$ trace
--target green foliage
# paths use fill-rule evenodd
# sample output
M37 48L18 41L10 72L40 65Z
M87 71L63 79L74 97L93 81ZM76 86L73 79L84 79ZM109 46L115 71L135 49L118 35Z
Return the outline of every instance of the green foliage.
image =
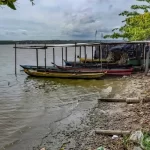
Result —
M111 31L115 32L111 35L107 35L103 38L121 38L128 39L130 41L142 40L146 40L146 39L150 38L150 15L149 11L150 7L150 0L136 0L139 1L147 2L149 4L147 5L132 5L131 8L133 10L132 12L126 11L123 12L118 15L122 16L126 16L126 18L123 22L125 23L125 25L119 28L116 28ZM141 14L134 10L143 10L143 13Z
M0 5L6 5L10 8L14 10L16 10L15 4L14 3L18 0L0 0ZM34 0L30 0L32 4L33 6L34 4Z
M142 142L142 144L145 150L150 150L150 134L148 133L144 133L144 138Z
M16 10L16 8L14 4L16 1L17 0L0 0L0 5L6 5L11 8L11 9Z

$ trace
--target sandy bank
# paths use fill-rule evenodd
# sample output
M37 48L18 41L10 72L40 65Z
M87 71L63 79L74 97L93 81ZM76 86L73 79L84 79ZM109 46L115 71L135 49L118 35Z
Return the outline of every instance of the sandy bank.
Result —
M122 137L116 138L118 139L113 140L111 136L96 135L94 131L94 130L98 129L125 130L130 130L134 131L138 129L144 128L145 130L149 130L150 119L149 115L150 111L150 103L142 104L143 103L137 104L114 103L100 103L95 106L85 118L81 121L80 125L78 125L74 129L74 125L67 128L56 135L56 140L59 136L63 136L62 147L58 148L60 149L67 150L71 149L72 150L94 150L99 147L103 146L110 150L122 150L127 149L127 145L123 142L123 138ZM128 83L124 88L124 89L121 93L117 93L114 97L123 97L121 98L130 97L138 97L143 98L150 95L150 79L148 76L146 77L141 74L138 74L126 79ZM54 143L51 141L50 143L50 137L46 137L38 149L45 147L45 148L50 150L54 149L50 146ZM133 148L134 147L130 146L129 145L128 150Z

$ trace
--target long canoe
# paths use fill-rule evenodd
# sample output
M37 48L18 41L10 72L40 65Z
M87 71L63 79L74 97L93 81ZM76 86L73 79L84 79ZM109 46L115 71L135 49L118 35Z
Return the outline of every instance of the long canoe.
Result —
M88 72L100 72L115 73L128 72L132 72L133 70L133 68L125 69L108 69L94 68L89 68L79 67L81 68L77 67L69 67L57 66L58 69L63 70L67 70L65 71L70 70L80 71L83 72L81 71Z
M65 65L67 66L74 67L82 67L93 68L97 68L102 66L102 68L130 68L133 66L131 65L126 64L124 65L119 65L116 63L107 63L109 64L105 63L101 63L103 64L97 63L99 64L90 63L86 63L88 64L84 63L76 62L77 63L70 61L65 61Z
M45 69L45 66L38 66L38 69L37 66L31 65L19 65L24 69L30 69L34 70L41 69ZM58 69L56 67L52 66L46 66L46 69L51 69L53 70Z
M24 72L29 75L31 76L38 77L44 77L55 78L59 78L74 79L99 79L107 73L76 73L78 72L71 73L73 72L68 73L64 72L66 73L60 72L42 72L33 70L25 69L24 68Z
M133 73L131 72L121 72L119 73L107 73L107 75L112 76L129 76Z
M48 70L43 69L39 69L36 71L41 72L57 73L70 74L92 74L103 73L107 72L107 74L105 75L110 76L128 76L132 74L132 71L127 71L129 72L125 71L127 72L123 71L125 72L112 72L114 71L110 72L112 71L102 70L92 70L91 68L91 71L87 70L89 71L85 70L80 71L78 70L63 70L57 69L59 70L54 70L46 69Z

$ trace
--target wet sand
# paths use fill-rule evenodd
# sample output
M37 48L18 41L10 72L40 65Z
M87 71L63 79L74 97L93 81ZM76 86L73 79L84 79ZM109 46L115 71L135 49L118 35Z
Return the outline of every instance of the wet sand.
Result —
M55 126L50 132L45 135L34 149L37 150L44 148L47 150L61 150L59 149L68 150L70 149L75 150L95 150L99 147L102 146L108 149L113 150L123 150L127 148L123 141L123 137L119 137L115 140L110 136L96 135L94 131L97 129L126 130L134 131L142 128L148 131L150 130L149 126L150 122L149 114L150 112L150 108L149 110L150 105L149 103L145 104L140 103L140 104L113 103L97 103L96 99L92 105L89 103L89 109L83 111L82 105L85 107L86 102L81 104L77 107L82 109L77 109L74 114L71 115L64 119L57 122L57 127ZM123 92L117 93L112 97L141 97L139 98L145 97L150 95L148 92L150 89L147 85L148 85L150 80L149 77L145 77L141 75L134 75L133 77L127 78L128 82L127 86L125 86ZM127 150L132 150L134 145L129 145ZM138 91L137 94L133 92ZM108 96L112 98L111 94ZM78 117L74 117L72 116L80 116Z

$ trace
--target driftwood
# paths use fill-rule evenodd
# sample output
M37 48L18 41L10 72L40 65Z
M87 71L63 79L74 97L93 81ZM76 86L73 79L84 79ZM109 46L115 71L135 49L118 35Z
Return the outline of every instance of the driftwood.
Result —
M119 99L113 98L115 99L109 98L102 98L97 101L102 102L126 102L126 99L121 99L117 98Z
M129 98L123 99L119 98L121 99L117 98L104 98L98 99L99 104L101 102L115 102L124 103L131 104L143 102L144 103L150 102L150 97L148 97L143 99L135 98Z
M132 132L131 131L127 131L115 130L114 130L96 130L95 133L97 134L110 135L128 135Z
M127 98L126 101L127 104L140 103L142 101L140 99L136 98Z

